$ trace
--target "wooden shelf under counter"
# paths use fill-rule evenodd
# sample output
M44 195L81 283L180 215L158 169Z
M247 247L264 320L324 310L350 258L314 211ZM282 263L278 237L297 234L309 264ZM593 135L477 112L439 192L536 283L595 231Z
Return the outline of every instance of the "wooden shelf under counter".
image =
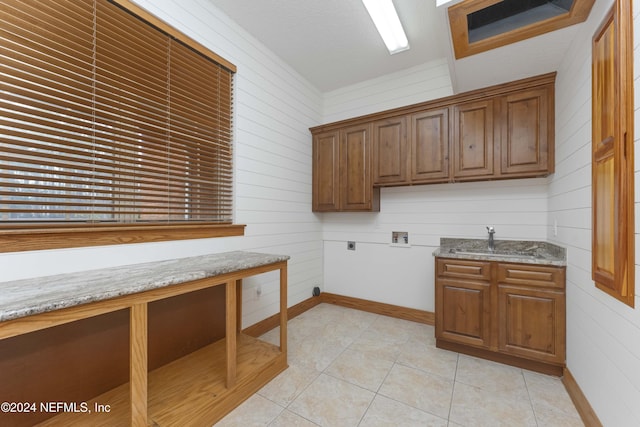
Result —
M237 405L238 396L254 393L287 367L286 358L277 346L240 333L237 339L237 375L234 390L230 391L226 386L226 369L224 363L218 363L225 358L226 351L225 340L221 340L150 372L148 376L148 425L153 426L194 425L209 425L218 421ZM88 401L87 406L91 413L64 413L37 425L41 427L79 425L90 425L96 427L110 427L116 425L128 425L130 417L130 384L122 385ZM106 409L110 412L95 412Z

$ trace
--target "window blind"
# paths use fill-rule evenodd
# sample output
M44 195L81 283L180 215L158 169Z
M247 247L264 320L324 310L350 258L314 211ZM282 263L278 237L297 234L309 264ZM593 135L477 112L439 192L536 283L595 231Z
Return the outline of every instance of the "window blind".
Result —
M37 222L125 223L212 222L224 224L232 222L232 104L233 72L220 64L108 0L6 0L0 7L0 223Z

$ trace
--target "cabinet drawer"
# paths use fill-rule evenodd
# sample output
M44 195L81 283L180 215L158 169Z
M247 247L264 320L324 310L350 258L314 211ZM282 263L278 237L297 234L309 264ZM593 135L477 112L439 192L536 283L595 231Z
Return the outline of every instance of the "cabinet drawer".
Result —
M491 274L491 263L489 262L467 260L447 259L438 258L436 274L440 277L449 277L473 279L490 280Z
M565 267L555 267L532 265L509 264L505 263L498 265L498 274L497 278L499 283L528 286L547 287L560 289L564 289L565 285Z

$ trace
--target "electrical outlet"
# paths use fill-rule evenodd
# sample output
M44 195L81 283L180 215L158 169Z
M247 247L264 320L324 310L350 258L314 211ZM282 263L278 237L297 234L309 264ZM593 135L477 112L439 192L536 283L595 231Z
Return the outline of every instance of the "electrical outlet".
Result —
M553 233L556 238L558 234L558 227L557 218L555 218L554 221Z

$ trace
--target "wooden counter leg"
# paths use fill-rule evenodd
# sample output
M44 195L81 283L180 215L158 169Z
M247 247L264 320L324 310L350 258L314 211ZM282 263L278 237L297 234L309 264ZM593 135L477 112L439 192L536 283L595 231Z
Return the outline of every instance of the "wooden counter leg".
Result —
M147 395L148 391L147 372L148 366L147 347L148 343L147 330L147 303L131 305L130 310L130 387L131 409L131 426L136 427L147 427Z
M237 333L241 332L242 328L242 279L238 279L236 282L236 306L237 328Z
M237 335L237 320L236 312L237 308L236 301L236 280L226 282L226 358L227 372L226 385L228 389L232 388L235 384L236 380L237 363L237 359L236 355L237 351L237 343L236 339Z
M286 358L287 348L287 322L288 318L287 313L287 263L280 269L280 337L280 348L281 352L285 354Z

